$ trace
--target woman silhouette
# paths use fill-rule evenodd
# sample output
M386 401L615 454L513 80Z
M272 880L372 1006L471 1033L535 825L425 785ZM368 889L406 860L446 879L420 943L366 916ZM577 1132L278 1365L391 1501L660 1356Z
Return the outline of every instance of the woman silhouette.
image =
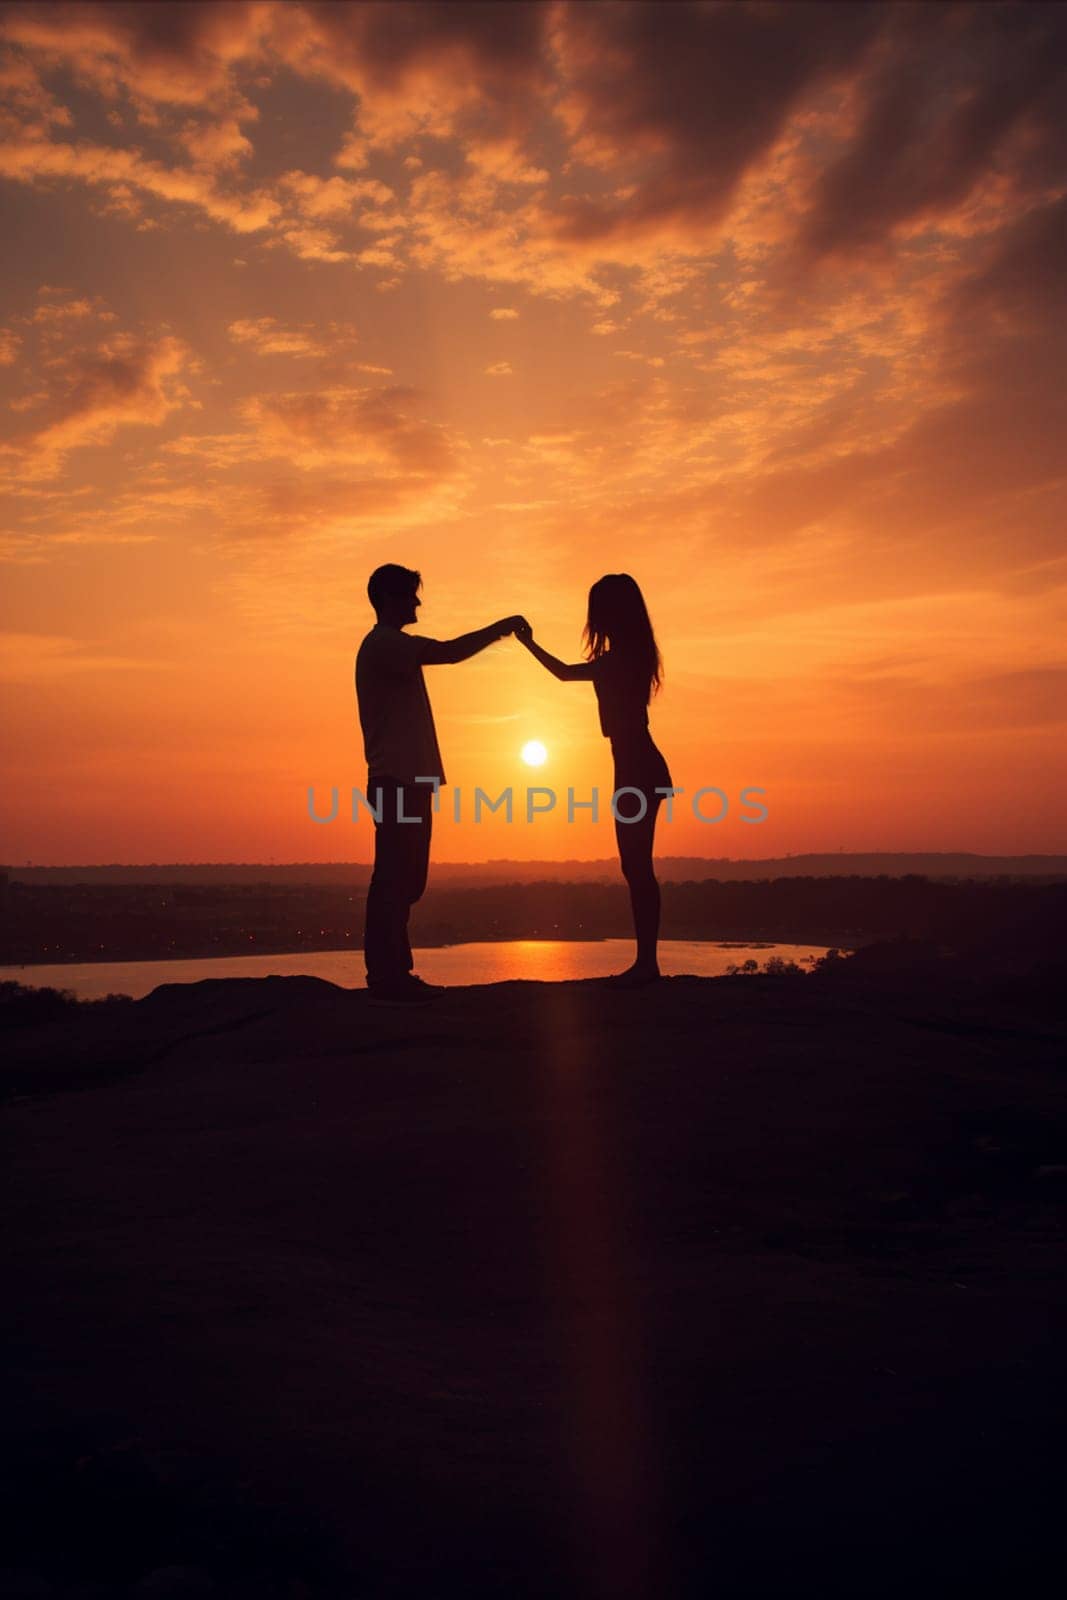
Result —
M659 979L657 948L660 913L660 893L653 867L654 830L663 790L673 786L666 761L650 736L647 707L662 681L662 661L642 592L629 574L607 574L590 588L585 629L586 660L568 665L538 646L528 625L517 630L517 636L541 664L561 681L592 681L597 696L602 734L610 740L615 766L613 816L622 870L629 888L637 947L636 962L611 982L621 987L636 987Z

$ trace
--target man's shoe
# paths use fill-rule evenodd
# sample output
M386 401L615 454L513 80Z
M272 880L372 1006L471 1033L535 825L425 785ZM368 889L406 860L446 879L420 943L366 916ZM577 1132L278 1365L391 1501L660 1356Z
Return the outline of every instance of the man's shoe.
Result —
M429 997L437 996L445 992L445 986L429 983L413 972L408 977L408 985Z

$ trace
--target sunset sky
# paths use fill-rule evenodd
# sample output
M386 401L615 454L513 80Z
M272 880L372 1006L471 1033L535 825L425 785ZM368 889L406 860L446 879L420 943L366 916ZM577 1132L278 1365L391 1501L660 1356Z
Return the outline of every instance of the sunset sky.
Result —
M1 857L9 863L368 860L369 824L312 824L305 795L364 783L351 663L369 624L365 577L384 560L424 573L421 631L444 638L522 610L547 649L577 660L588 585L605 571L629 570L644 587L667 665L652 727L682 787L719 786L733 802L725 823L701 826L681 800L659 853L752 856L832 849L1064 851L1065 523L1067 314L1067 7L1050 4L276 4L271 0L170 4L0 5L2 640L6 769ZM468 663L427 670L448 776L467 792L533 783L610 792L611 765L588 684L558 685L512 640ZM612 830L556 817L532 823L438 824L437 859L608 857ZM768 822L744 826L735 799L745 785L764 788ZM519 757L530 738L549 750L536 774Z

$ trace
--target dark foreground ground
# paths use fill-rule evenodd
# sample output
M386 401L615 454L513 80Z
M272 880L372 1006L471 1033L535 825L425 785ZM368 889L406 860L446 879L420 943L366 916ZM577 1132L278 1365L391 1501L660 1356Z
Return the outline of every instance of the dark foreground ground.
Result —
M367 996L304 978L206 982L9 1031L3 1332L8 1346L2 1594L73 1596L366 1597L696 1597L1049 1594L1063 1574L1062 1239L1067 1130L1063 1015L1043 986L916 974L849 980L837 977L665 981L655 992L616 995L595 984L513 984L453 991L420 1015L370 1009Z

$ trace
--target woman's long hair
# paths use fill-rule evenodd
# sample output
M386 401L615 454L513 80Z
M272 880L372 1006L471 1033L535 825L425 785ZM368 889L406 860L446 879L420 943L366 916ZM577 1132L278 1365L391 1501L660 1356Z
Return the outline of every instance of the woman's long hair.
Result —
M607 574L595 583L589 591L587 622L584 631L587 659L598 660L607 653L633 675L636 686L642 691L645 703L660 689L663 676L663 663L643 596L637 583L628 573Z

